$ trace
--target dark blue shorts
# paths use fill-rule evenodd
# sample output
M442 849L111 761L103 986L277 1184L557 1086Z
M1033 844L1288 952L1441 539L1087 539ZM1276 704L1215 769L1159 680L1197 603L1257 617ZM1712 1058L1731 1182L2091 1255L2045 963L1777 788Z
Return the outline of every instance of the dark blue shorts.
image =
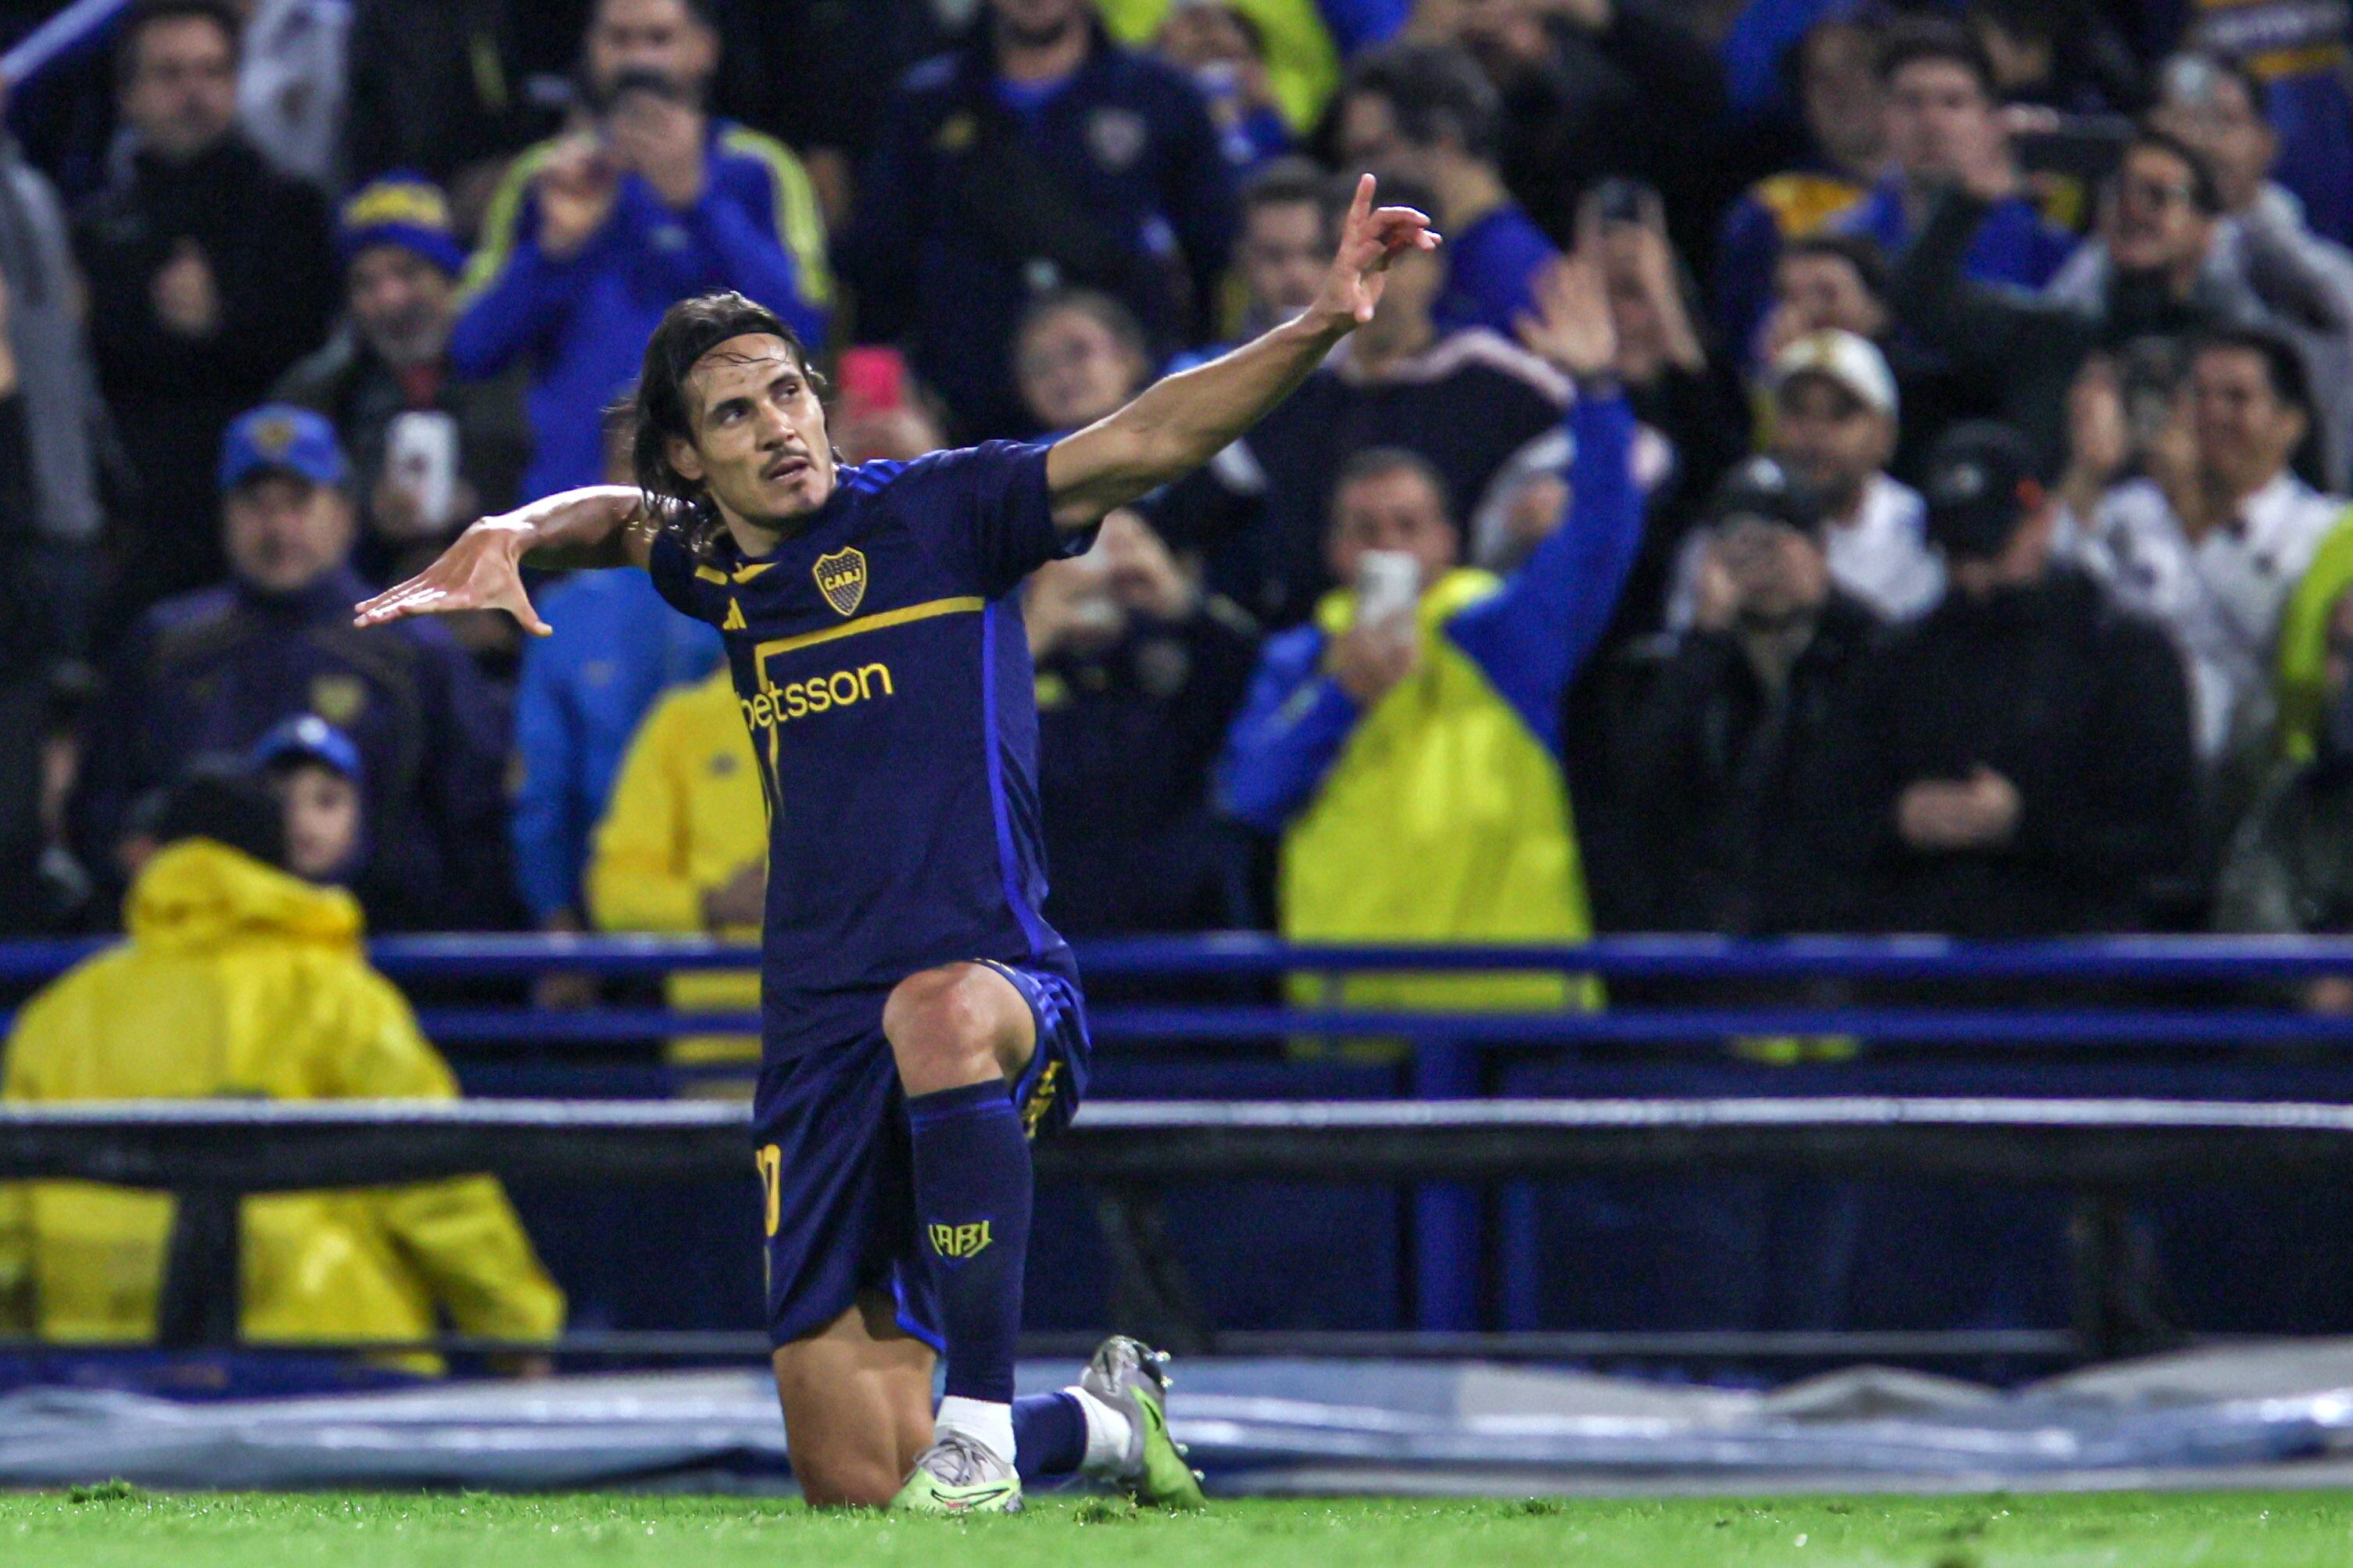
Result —
M837 1044L763 1065L754 1107L755 1155L764 1186L767 1313L772 1344L782 1345L817 1332L841 1316L862 1292L887 1291L895 1299L899 1325L937 1350L943 1348L937 1307L913 1201L911 1149L902 1086L881 1021L887 991L828 997L812 1005L839 1010ZM1091 1050L1082 996L1073 978L1053 969L982 961L1010 981L1028 1002L1036 1021L1037 1050L1011 1092L1032 1140L1066 1126L1083 1094Z

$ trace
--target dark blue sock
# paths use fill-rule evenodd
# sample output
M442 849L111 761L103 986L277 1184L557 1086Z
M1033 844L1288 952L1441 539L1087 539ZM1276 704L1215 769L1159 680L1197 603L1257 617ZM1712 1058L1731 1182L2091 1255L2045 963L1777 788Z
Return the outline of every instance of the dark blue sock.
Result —
M995 1080L909 1098L915 1204L939 1296L946 1363L944 1394L1009 1405L1013 1397L1016 1342L1021 1320L1024 1270L1033 1201L1031 1156L1018 1116L1003 1081Z
M1075 1395L1060 1392L1049 1394L1029 1396L1014 1401L1013 1415L1017 1447L1016 1467L1025 1482L1068 1475L1079 1470L1086 1456L1087 1436L1084 1414Z

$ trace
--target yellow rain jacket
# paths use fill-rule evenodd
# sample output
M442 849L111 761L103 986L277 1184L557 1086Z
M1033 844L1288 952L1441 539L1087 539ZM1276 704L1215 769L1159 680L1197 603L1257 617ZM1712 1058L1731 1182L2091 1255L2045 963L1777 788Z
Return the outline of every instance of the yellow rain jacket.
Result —
M644 721L624 760L603 821L596 830L585 883L592 918L602 931L698 933L703 931L702 897L731 881L745 866L764 862L767 849L766 807L732 677L723 665L706 681L666 694ZM757 972L704 972L674 973L667 985L670 1005L681 1010L752 1012L760 1005ZM671 1043L672 1060L685 1065L758 1060L756 1036L686 1037ZM718 933L730 939L757 942L757 924Z
M1566 782L1558 762L1444 628L1455 613L1496 593L1499 582L1484 572L1460 568L1436 582L1419 604L1419 668L1362 716L1313 800L1290 824L1281 844L1278 887L1282 934L1291 941L1322 942L1572 943L1591 931ZM1293 981L1293 999L1303 1004L1377 1008L1540 1010L1593 1002L1591 987L1557 973L1472 973L1458 974L1351 974L1334 987L1308 975ZM1341 637L1355 622L1354 595L1342 590L1319 604L1316 622L1327 639Z
M455 1099L458 1086L398 992L364 962L360 910L346 892L315 888L212 841L185 839L158 853L136 880L127 904L128 941L74 967L25 1006L8 1040L0 1095L16 1103L145 1099ZM561 1329L565 1308L496 1181L477 1177L406 1187L326 1191L252 1198L242 1208L242 1333L252 1342L416 1340L431 1336L442 1312L459 1332L522 1340L549 1340ZM0 1184L0 1328L60 1342L134 1341L153 1336L174 1205L168 1196L81 1183ZM406 1363L433 1371L432 1357L409 1357Z

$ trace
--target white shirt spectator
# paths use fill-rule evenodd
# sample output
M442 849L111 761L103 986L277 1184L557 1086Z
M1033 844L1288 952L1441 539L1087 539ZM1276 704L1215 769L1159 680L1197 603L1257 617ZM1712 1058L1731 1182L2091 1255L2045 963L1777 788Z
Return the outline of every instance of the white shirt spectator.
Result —
M1936 605L1945 591L1943 562L1926 542L1924 499L1915 490L1881 472L1867 481L1852 518L1827 521L1820 531L1830 574L1837 588L1890 623L1912 619ZM1684 544L1678 558L1665 617L1669 629L1680 633L1689 628L1694 618L1698 572L1707 532L1696 530Z
M2343 500L2321 494L2284 469L2245 500L2237 518L2212 527L2192 541L2158 484L2144 478L2116 487L2100 500L2087 527L2071 516L2062 519L2063 549L2108 585L2119 603L2166 626L2180 650L2190 678L2194 731L2200 758L2210 763L2268 730L2275 714L2272 687L2273 655L2278 623L2286 601L2345 509Z

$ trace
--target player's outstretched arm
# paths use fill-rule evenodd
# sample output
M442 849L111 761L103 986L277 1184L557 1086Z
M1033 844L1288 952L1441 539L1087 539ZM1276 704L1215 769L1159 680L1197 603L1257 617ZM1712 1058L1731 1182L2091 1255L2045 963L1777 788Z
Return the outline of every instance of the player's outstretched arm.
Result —
M533 566L552 570L645 567L659 525L647 516L642 493L630 487L603 485L563 492L472 524L424 572L356 605L354 625L364 628L410 616L478 609L505 609L533 635L547 636L551 629L538 616L524 588L520 570L527 559Z
M1109 512L1202 465L1266 415L1314 371L1340 339L1372 317L1391 258L1408 248L1434 249L1440 238L1427 216L1406 206L1374 208L1375 179L1367 174L1360 181L1344 224L1337 251L1315 302L1301 315L1215 361L1156 383L1126 406L1057 444L1048 456L1047 473L1057 524L1067 531L1091 527Z

